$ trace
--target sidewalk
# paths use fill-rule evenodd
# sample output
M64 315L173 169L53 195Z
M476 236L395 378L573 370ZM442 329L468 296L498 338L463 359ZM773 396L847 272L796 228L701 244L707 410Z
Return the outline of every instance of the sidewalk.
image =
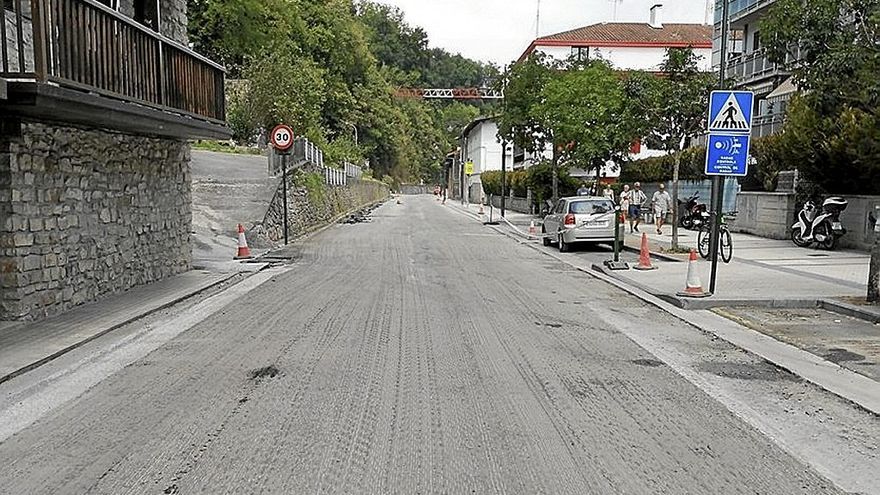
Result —
M0 383L40 366L84 344L118 328L231 280L237 273L216 273L194 270L156 283L138 287L95 303L82 306L57 316L38 322L0 322Z

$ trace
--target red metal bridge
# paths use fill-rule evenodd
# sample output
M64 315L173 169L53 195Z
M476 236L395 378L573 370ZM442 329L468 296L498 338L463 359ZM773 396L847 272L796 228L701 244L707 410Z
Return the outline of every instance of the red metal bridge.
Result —
M485 88L434 88L430 89L412 88L399 88L396 93L398 97L403 97L425 99L444 99L467 100L478 100L503 99L504 95L501 91Z

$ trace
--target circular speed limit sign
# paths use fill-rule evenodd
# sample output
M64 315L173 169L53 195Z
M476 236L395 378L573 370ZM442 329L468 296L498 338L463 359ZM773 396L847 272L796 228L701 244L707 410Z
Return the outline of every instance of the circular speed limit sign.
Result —
M284 124L280 124L273 129L270 136L272 145L279 151L286 151L292 146L294 138L293 130L288 126Z

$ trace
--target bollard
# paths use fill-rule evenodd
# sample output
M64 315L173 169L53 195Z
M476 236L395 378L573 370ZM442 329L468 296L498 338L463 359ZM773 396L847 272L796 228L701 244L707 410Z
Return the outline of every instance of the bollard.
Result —
M605 265L611 270L627 270L630 268L628 263L619 261L620 245L621 209L619 205L615 207L614 214L614 222L615 228L613 248L613 260L609 260L605 261Z

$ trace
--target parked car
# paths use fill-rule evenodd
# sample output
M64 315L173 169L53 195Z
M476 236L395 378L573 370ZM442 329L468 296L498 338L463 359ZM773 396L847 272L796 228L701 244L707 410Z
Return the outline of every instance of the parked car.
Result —
M546 213L543 223L542 233L551 235L543 237L543 245L557 244L561 252L567 252L573 243L613 243L615 238L615 221L614 216L616 212L614 203L606 197L584 196L560 198L552 211ZM623 234L623 225L621 224L621 238Z

